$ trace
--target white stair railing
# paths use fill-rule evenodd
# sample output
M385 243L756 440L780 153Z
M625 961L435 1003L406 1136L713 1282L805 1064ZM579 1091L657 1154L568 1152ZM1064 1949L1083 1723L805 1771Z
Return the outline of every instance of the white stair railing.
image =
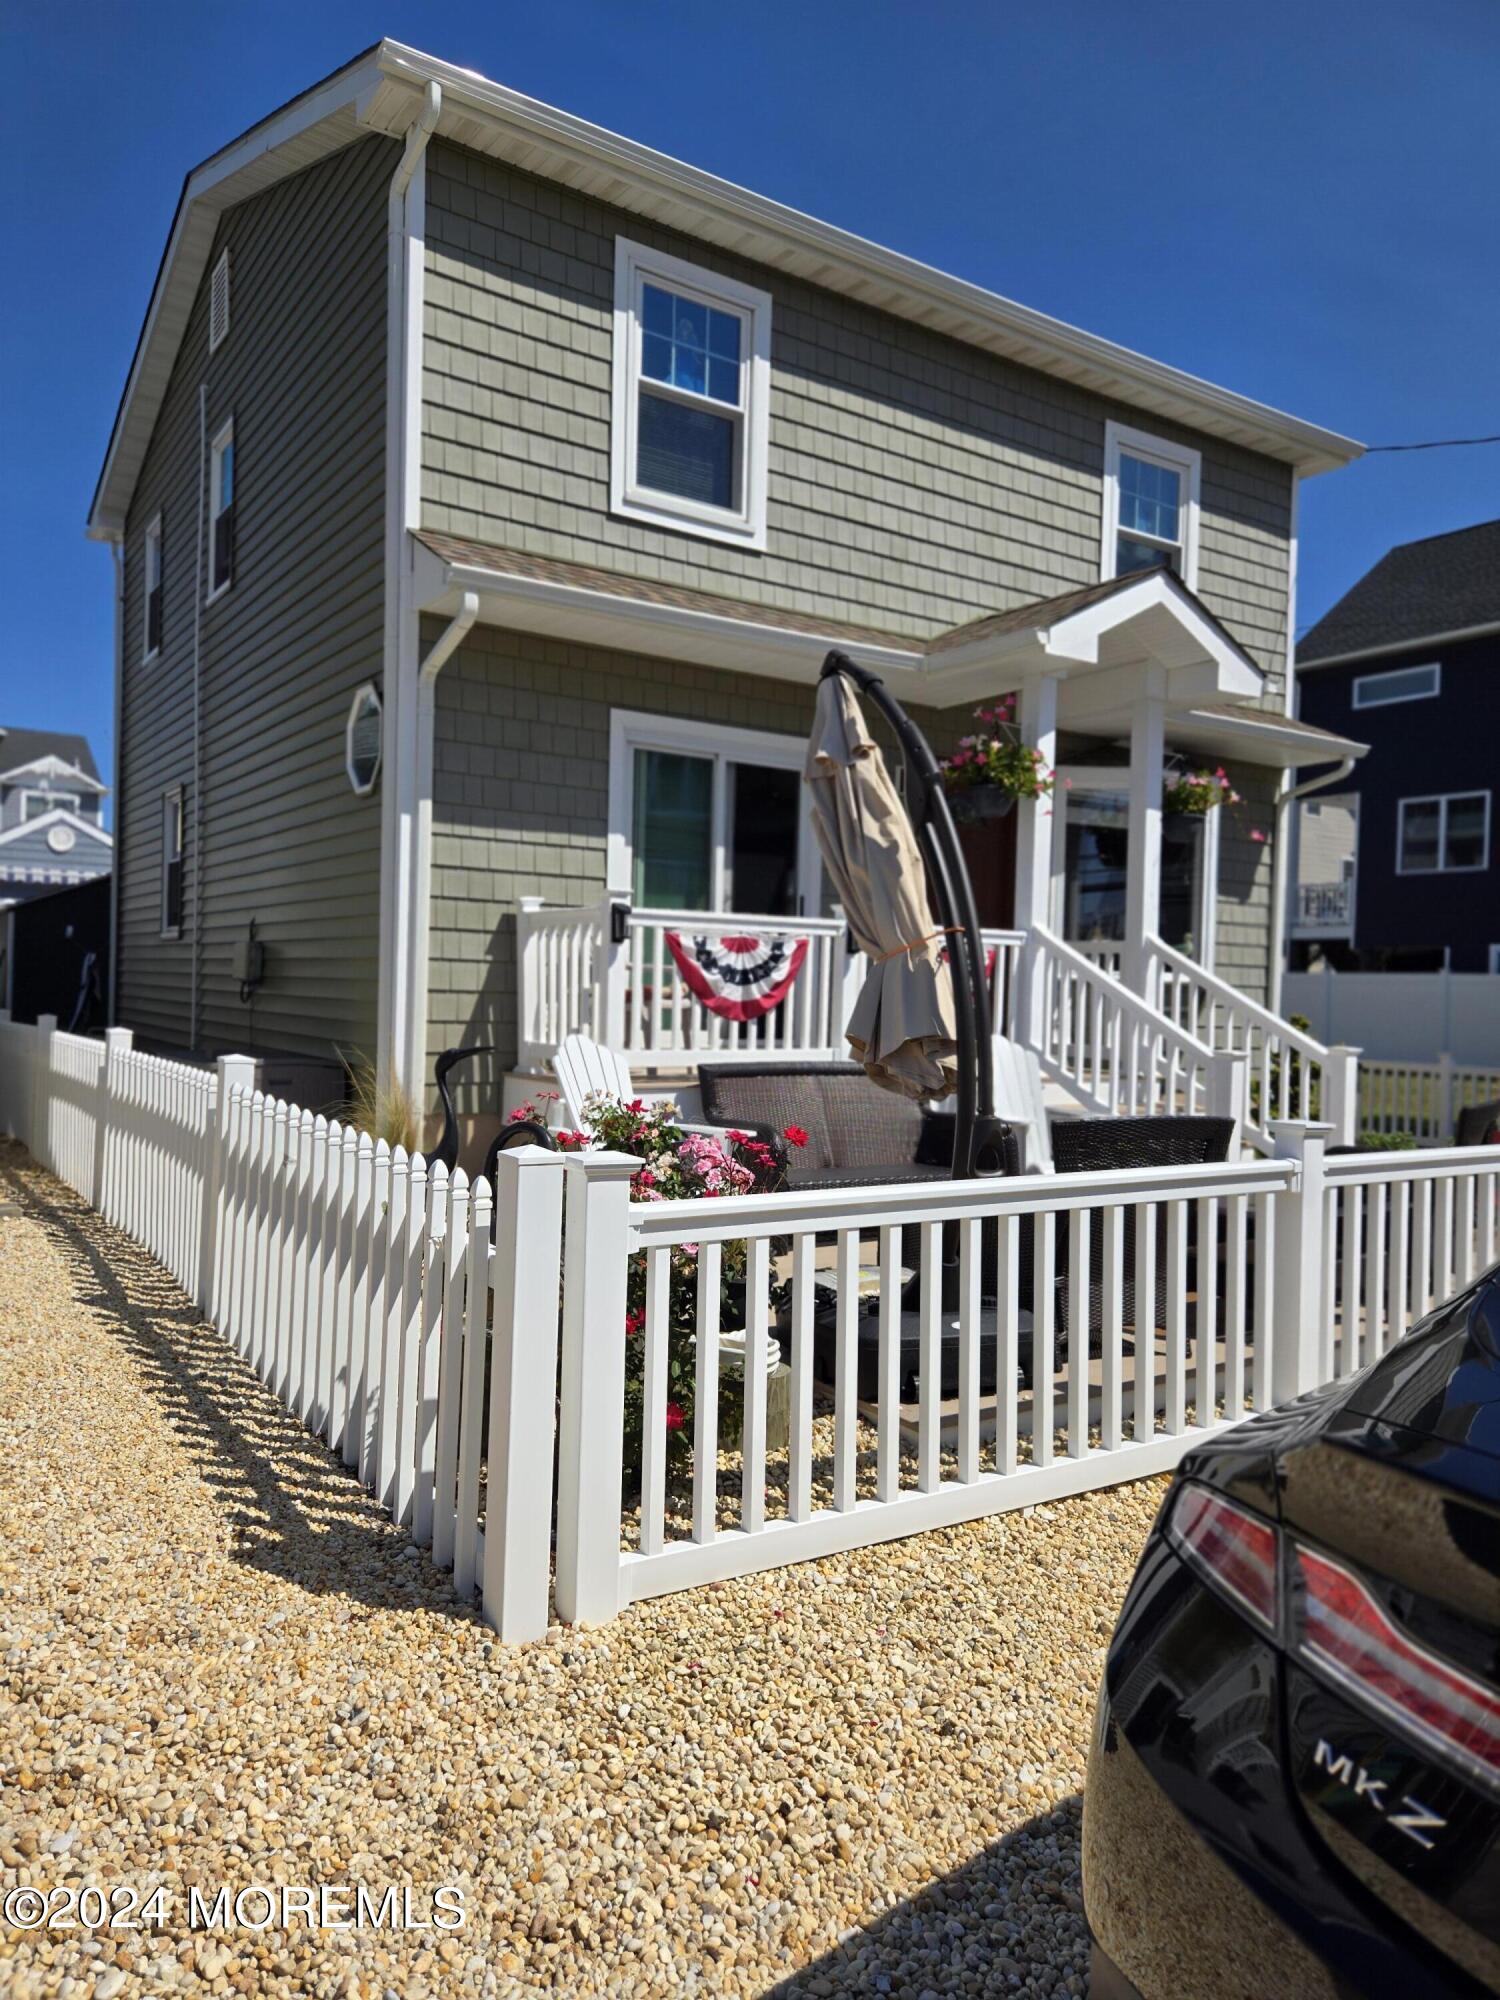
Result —
M1272 1124L1284 1120L1320 1120L1333 1127L1329 1143L1347 1145L1356 1139L1358 1052L1341 1046L1327 1047L1160 939L1150 940L1150 989L1164 1018L1214 1051L1246 1057L1250 1069L1245 1136L1263 1154L1273 1151Z
M1163 1114L1244 1116L1237 1073L1242 1067L1160 1013L1087 956L1038 926L1030 933L1020 977L1026 1003L1020 1014L1022 1038L1035 1050L1044 1073L1093 1108L1108 1114L1139 1115Z

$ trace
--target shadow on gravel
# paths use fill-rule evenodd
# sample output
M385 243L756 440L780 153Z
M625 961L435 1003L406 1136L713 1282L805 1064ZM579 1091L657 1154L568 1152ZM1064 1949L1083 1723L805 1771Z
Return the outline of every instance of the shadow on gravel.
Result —
M454 1598L451 1579L408 1550L408 1539L333 1455L281 1405L150 1255L32 1165L23 1149L0 1142L0 1180L70 1266L77 1300L98 1313L139 1365L142 1385L155 1400L206 1485L219 1497L235 1561L320 1593L336 1593L376 1608L435 1610L477 1620L477 1613Z
M1076 1794L1047 1813L1037 1815L952 1872L927 1884L920 1893L846 1936L832 1952L766 1990L763 2000L818 2000L827 1995L891 1995L910 2000L934 1996L1086 1995L1089 1938L1083 1914L1080 1882L1082 1798Z

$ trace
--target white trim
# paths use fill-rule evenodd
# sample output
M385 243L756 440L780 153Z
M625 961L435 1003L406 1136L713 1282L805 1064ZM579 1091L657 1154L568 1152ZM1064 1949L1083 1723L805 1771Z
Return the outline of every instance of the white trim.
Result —
M1395 874L1405 877L1428 877L1436 875L1484 873L1489 868L1492 793L1489 789L1472 788L1439 795L1414 795L1397 799ZM1446 865L1449 807L1453 801L1477 798L1484 800L1483 856L1479 863L1458 867ZM1434 868L1409 868L1404 865L1404 823L1407 806L1439 805L1438 832L1438 865Z
M1338 654L1314 657L1298 664L1298 673L1317 671L1327 668L1409 651L1427 651L1458 642L1500 633L1500 621L1492 621L1471 626L1415 635L1370 646L1357 648Z
M380 692L373 681L367 680L358 686L352 695L346 718L345 769L352 792L361 797L370 795L378 782L384 759L384 711ZM354 732L361 708L368 697L374 701L379 722L375 761L368 780L360 783L354 769Z
M230 298L230 250L227 244L214 266L210 282L208 324L208 350L211 356L222 345L230 330L231 305Z
M64 808L58 808L32 820L21 823L0 833L0 847L59 823L67 824L89 835L107 847L113 847L113 838L107 830Z
M235 580L236 563L232 553L228 577L220 584L214 583L216 523L224 511L219 505L220 473L221 457L226 448L233 449L235 433L235 419L232 413L210 441L207 537L207 572L209 587L203 601L209 606L231 590ZM230 506L237 506L239 482L237 455L232 464L232 487Z
M1180 484L1180 544L1160 543L1163 552L1180 546L1182 559L1181 580L1191 590L1197 589L1201 464L1201 452L1108 419L1105 426L1100 577L1104 580L1115 578L1119 521L1119 485L1121 452L1177 473ZM1130 531L1135 538L1156 544L1157 538Z
M611 513L622 517L757 551L766 547L770 378L771 295L622 236L616 239L611 405ZM683 392L645 388L642 381L640 299L643 285L650 281L736 316L743 327L740 404L732 406ZM741 505L732 509L720 509L640 485L635 475L640 394L659 394L738 424L737 469Z
M159 875L159 934L163 939L178 940L183 936L182 918L185 914L186 879L185 874L185 816L182 785L165 787L161 795ZM168 814L176 810L177 852L176 859L179 870L179 895L182 906L176 926L167 923L168 898L168 871L172 858L168 850Z
M801 771L807 758L806 739L674 716L614 708L611 713L607 849L607 893L633 898L634 751L645 748L700 756L714 762L713 815L714 854L711 881L712 911L717 912L731 908L725 897L724 765L731 762L754 762L774 768ZM798 893L803 915L816 916L820 910L821 868L806 786L799 787Z
M55 811L77 815L81 813L81 795L74 793L55 793L44 787L21 787L19 799L22 825L34 825ZM42 810L34 816L28 816L26 808L28 799L42 801Z
M159 509L146 526L143 545L142 603L142 664L147 664L157 656L161 649L161 641L153 645L150 638L151 568L152 549L156 549L157 587L161 590L164 603L163 536L163 512Z
M1441 696L1441 662L1422 662L1356 677L1352 682L1351 705L1356 710L1390 706ZM1432 685L1414 692L1367 699L1361 699L1363 690L1412 674L1425 673L1432 675Z
M54 754L49 753L24 765L0 771L0 788L8 788L24 777L64 778L72 786L104 796L109 788L96 778L88 774L79 765L73 764Z

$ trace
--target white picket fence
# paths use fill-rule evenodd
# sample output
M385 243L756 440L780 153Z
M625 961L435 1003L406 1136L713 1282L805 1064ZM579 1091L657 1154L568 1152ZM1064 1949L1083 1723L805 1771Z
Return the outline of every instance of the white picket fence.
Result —
M1204 1167L911 1185L670 1203L631 1202L632 1156L518 1148L499 1157L495 1190L255 1091L247 1057L199 1069L138 1053L120 1029L102 1043L0 1022L0 1117L40 1160L167 1265L263 1383L346 1463L508 1640L537 1637L552 1615L593 1623L638 1598L830 1553L1162 1471L1213 1430L1369 1361L1496 1254L1500 1147L1327 1159L1327 1126L1278 1125L1275 1157Z
M1472 1106L1500 1102L1500 1069L1458 1065L1449 1056L1432 1063L1361 1059L1359 1063L1359 1130L1385 1134L1408 1133L1423 1145L1445 1145L1452 1142L1460 1115Z

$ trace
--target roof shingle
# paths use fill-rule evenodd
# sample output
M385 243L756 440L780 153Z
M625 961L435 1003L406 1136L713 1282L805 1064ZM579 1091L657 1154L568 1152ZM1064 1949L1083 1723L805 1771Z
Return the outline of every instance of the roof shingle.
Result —
M1500 519L1397 546L1391 550L1310 629L1297 648L1298 669L1327 661L1500 621Z

